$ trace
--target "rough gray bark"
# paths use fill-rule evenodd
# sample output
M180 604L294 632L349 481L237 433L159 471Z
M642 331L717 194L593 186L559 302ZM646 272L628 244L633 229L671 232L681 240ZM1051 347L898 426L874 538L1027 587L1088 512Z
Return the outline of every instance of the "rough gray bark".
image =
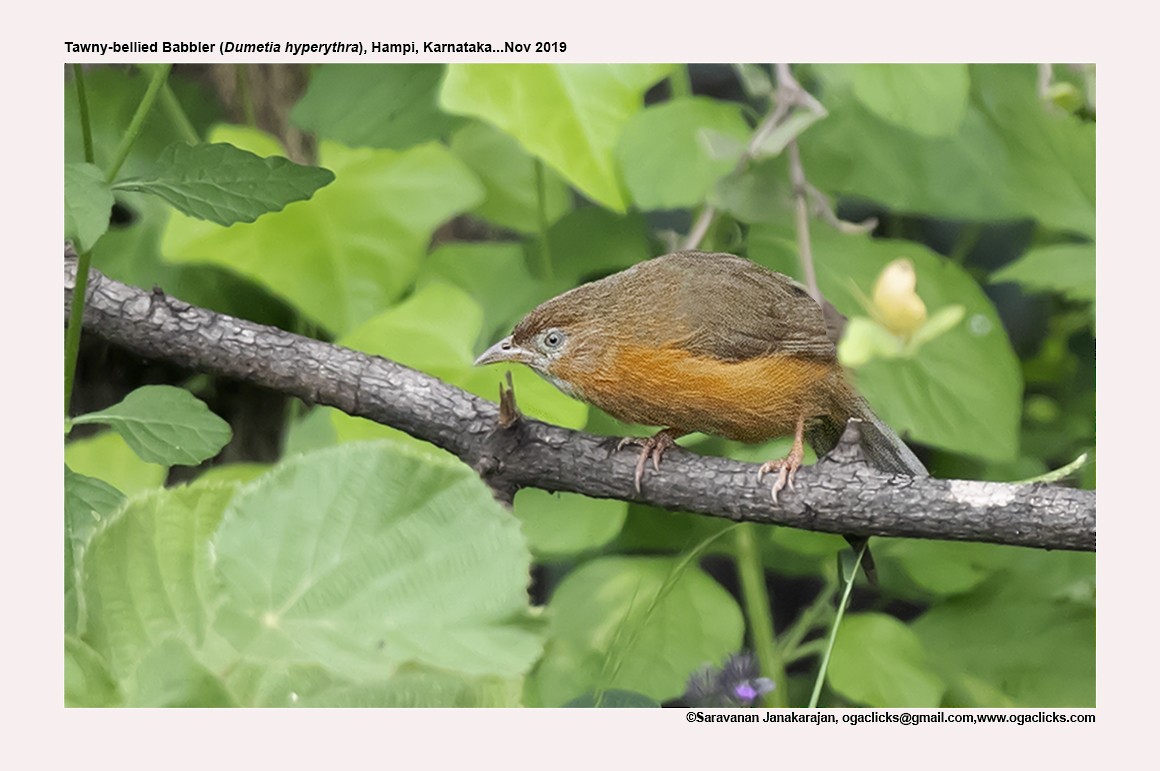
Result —
M757 482L757 465L695 454L676 447L667 453L659 471L648 469L640 495L633 489L634 449L612 453L609 439L517 417L510 402L501 420L500 407L432 377L388 360L188 305L157 290L150 292L120 283L92 270L84 319L85 331L141 355L213 374L247 381L389 425L450 451L476 470L501 498L509 499L521 486L640 502L666 509L857 536L885 536L986 542L1052 549L1095 550L1095 493L1049 484L1022 485L909 477L879 472L864 462L858 443L858 425L851 423L837 448L814 466L800 469L794 490L783 490L776 505L770 500L769 483ZM65 319L75 280L76 260L65 258Z

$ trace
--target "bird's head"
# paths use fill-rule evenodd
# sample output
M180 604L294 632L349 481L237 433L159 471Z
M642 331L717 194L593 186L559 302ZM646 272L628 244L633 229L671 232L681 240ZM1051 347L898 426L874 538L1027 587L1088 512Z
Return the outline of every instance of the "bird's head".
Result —
M515 326L512 333L487 349L474 362L476 366L504 362L524 363L571 397L584 399L580 384L584 377L598 368L600 352L603 348L599 314L582 291L574 290L547 301L532 311Z

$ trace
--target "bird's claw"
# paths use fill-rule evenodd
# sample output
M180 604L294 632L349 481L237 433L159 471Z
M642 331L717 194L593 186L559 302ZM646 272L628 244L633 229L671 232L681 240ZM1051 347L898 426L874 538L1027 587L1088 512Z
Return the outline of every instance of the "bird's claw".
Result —
M616 448L618 451L629 445L637 445L642 448L635 467L634 479L635 489L638 495L642 490L641 484L647 461L651 457L654 469L659 472L659 463L662 456L668 448L675 446L675 442L672 436L666 431L662 431L652 437L625 437L619 441Z
M771 496L774 503L778 503L778 493L785 488L794 489L794 479L797 471L801 464L801 459L795 457L792 453L788 458L765 462L758 470L758 481L761 482L766 474L777 471L777 478L772 486Z

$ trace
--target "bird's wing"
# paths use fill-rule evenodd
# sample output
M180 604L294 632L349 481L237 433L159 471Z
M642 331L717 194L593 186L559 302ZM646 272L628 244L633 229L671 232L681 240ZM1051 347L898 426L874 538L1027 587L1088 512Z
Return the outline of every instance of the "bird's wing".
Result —
M731 255L683 252L652 260L654 270L669 273L664 283L675 288L678 322L672 332L679 335L680 345L695 353L729 361L739 361L772 354L789 354L830 359L836 356L835 345L827 334L827 326L821 309L805 288L790 278L745 259Z

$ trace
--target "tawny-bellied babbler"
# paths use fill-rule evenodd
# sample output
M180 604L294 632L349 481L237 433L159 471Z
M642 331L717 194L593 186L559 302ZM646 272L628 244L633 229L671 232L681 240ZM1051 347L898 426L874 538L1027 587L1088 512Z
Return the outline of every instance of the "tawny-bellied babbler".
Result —
M820 306L798 282L743 258L727 254L684 251L657 257L600 280L577 287L541 304L518 323L511 334L478 357L476 365L511 361L528 365L569 395L595 405L623 421L666 427L649 439L628 438L619 443L643 445L634 473L638 493L648 458L658 470L660 459L677 437L696 431L752 443L791 433L795 439L787 458L764 463L757 477L776 470L773 497L792 480L803 459L803 439L807 438L819 456L833 448L848 418L864 420L863 447L870 462L884 471L923 476L927 470L898 436L878 418L845 377Z

